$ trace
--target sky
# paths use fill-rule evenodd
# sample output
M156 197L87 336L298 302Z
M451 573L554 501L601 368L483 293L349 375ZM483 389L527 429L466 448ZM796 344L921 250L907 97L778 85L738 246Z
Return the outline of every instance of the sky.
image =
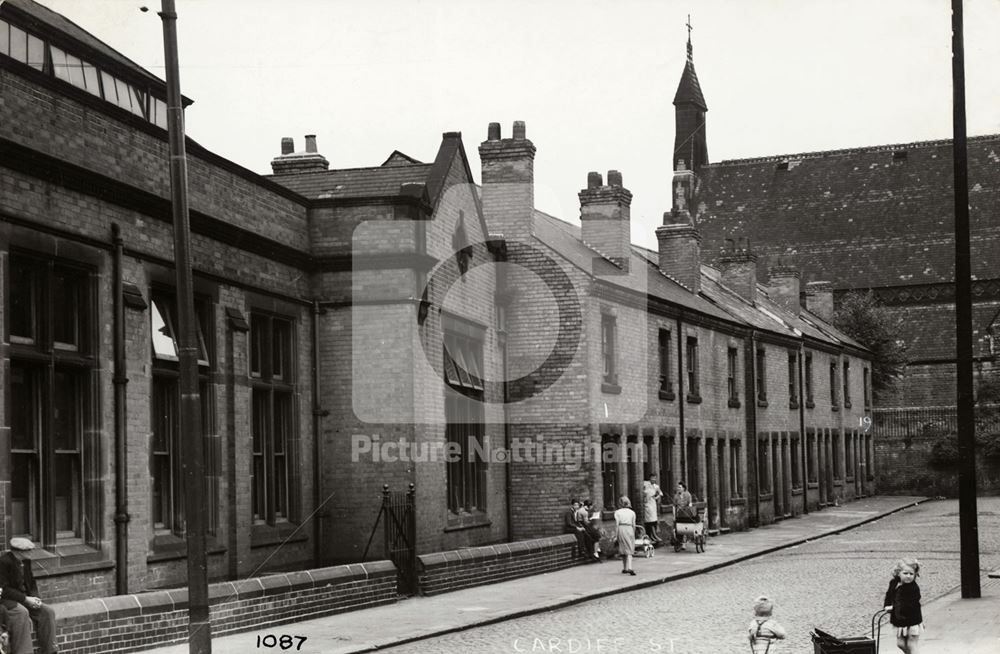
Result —
M578 223L578 198L589 171L620 170L632 196L632 241L655 249L655 229L670 206L671 153L674 136L673 98L684 66L690 14L695 65L708 108L706 128L710 161L952 138L951 0L554 0L544 1L400 0L177 0L181 92L195 102L186 111L187 135L214 152L257 173L266 174L284 136L294 137L296 150L303 150L305 134L317 134L318 148L334 168L377 166L395 149L422 161L433 161L444 132L460 130L476 181L480 180L478 149L490 122L501 122L503 138L509 137L513 121L522 119L537 150L535 162L536 207L566 220ZM41 0L154 74L164 78L162 32L157 0ZM966 95L968 135L1000 134L1000 0L965 0Z

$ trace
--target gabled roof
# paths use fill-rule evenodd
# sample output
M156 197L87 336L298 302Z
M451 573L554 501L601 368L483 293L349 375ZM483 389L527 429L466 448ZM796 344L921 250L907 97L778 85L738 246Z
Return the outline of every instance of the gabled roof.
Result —
M165 82L109 46L69 19L32 0L6 0L0 3L0 10L15 9L28 18L29 28L33 26L40 31L46 31L45 27L59 32L103 57L128 70L136 76L145 79L165 93ZM86 57L85 53L74 53Z
M707 112L707 107L693 63L693 51L690 39L687 45L688 51L686 64L673 101L673 105L686 104L693 104Z
M376 197L394 197L399 195L402 183L426 183L431 164L418 165L339 169L304 173L266 176L271 180L310 199L335 199Z
M945 140L719 162L702 167L696 207L705 250L710 254L720 250L727 238L750 237L761 260L761 280L777 257L800 270L803 281L828 280L837 288L868 288L952 281L954 256L953 225L954 208L951 140ZM973 274L980 279L1000 278L996 262L1000 260L1000 135L969 138L968 148Z

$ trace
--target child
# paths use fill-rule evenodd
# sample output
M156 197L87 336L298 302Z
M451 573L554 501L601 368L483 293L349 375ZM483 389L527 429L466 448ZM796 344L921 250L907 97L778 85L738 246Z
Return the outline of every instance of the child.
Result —
M754 617L749 626L749 638L752 650L756 654L770 654L777 650L773 646L773 641L786 638L786 631L777 621L772 618L773 602L765 596L760 596L754 600Z
M891 611L891 623L896 629L898 649L908 654L918 654L919 638L923 631L920 601L920 590L915 580L918 575L920 566L916 559L908 558L897 561L892 573L892 577L884 601L885 610Z

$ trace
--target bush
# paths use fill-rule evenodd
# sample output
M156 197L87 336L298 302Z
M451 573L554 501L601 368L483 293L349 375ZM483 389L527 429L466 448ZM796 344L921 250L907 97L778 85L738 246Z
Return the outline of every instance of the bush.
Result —
M957 465L960 460L960 455L957 434L953 432L939 435L932 445L928 462L931 466L938 467L949 467Z

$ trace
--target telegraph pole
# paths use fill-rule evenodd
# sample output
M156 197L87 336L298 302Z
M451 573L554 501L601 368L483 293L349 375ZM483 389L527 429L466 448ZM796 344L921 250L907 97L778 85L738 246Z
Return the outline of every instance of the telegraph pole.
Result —
M963 598L981 598L977 515L974 399L973 394L973 359L970 236L964 65L963 0L952 0L953 98L953 113L954 135L953 141L955 220L955 269L957 388L957 418L959 457L959 494L961 594Z
M204 485L204 460L197 363L199 347L194 308L190 245L190 231L187 192L187 169L182 101L180 90L175 7L174 0L162 0L160 16L163 24L167 95L171 198L177 294L179 382L180 390L180 434L184 455L180 457L183 472L185 508L189 597L189 654L210 654L211 650L205 536Z

